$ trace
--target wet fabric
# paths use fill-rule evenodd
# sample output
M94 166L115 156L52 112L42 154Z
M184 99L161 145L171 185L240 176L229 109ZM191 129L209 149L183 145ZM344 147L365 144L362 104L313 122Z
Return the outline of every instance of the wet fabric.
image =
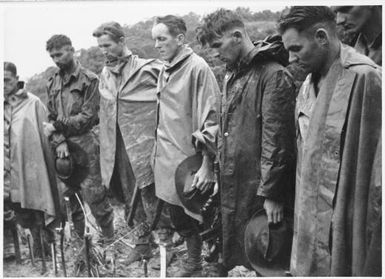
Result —
M310 118L309 128L305 139L297 129L298 162L297 168L294 228L294 235L291 262L291 273L295 276L360 276L364 274L364 268L367 264L368 257L373 251L370 244L373 239L374 224L378 224L380 218L369 210L373 202L373 190L380 187L372 187L372 172L375 155L381 132L381 68L368 58L358 53L350 47L341 45L340 55L330 68L322 84ZM298 110L306 100L313 81L309 76L298 94L296 119L300 118ZM377 252L377 258L381 256L381 251Z
M375 63L381 66L382 66L382 31L381 33L377 35L377 36L373 42L369 44L365 39L362 33L359 34L354 45L354 47L358 52L367 56L372 59Z
M113 210L108 200L106 193L106 189L101 180L99 155L100 153L99 144L97 136L92 129L98 122L99 100L98 81L97 76L76 62L76 69L70 76L64 76L62 72L58 71L50 78L47 86L48 98L49 121L54 125L57 131L51 136L51 143L55 149L62 142L66 141L69 146L76 146L76 149L69 150L77 164L83 167L87 174L84 180L78 185L66 185L70 188L75 189L80 188L82 196L89 206L93 215L103 232L108 232L113 224Z
M263 207L264 198L282 202L287 206L293 205L290 194L294 192L295 140L294 115L295 99L295 87L291 76L281 63L278 49L284 50L282 43L277 41L275 43L258 45L233 69L228 69L225 77L221 105L221 131L219 135L218 144L221 172L221 208L223 232L223 263L229 271L236 265L243 265L250 268L244 249L244 232L248 221L257 210Z
M60 215L60 210L58 206L58 192L57 188L53 154L48 141L43 132L43 122L47 120L47 113L46 108L39 98L32 94L20 89L16 94L6 97L4 103L4 195L11 203L19 203L21 208L37 210L45 213L45 220L46 224L50 223L55 217Z
M151 59L142 59L131 53L112 68L108 66L104 67L100 78L99 90L101 95L100 106L100 122L101 166L103 182L109 188L114 168L118 132L116 128L119 128L124 142L124 146L133 172L133 185L128 185L133 189L136 184L141 188L152 184L154 181L151 165L151 158L154 142L154 134L156 122L156 94L157 78L162 64L157 60Z
M219 89L213 73L205 61L193 52L188 46L184 47L171 63L167 63L162 69L159 76L157 94L158 102L156 136L156 140L154 152L154 170L156 195L168 203L183 207L186 213L201 222L202 217L187 210L182 204L177 194L175 184L175 172L179 164L186 158L204 150L210 153L215 154L215 140L218 129L216 111L216 99L219 94Z

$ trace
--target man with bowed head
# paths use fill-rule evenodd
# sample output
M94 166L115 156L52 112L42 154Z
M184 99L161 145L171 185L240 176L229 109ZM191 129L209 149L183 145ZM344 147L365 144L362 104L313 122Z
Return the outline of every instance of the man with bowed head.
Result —
M156 195L169 204L171 220L177 232L186 239L188 254L187 262L180 268L180 272L173 276L178 277L186 277L201 276L202 266L201 258L202 242L198 228L198 222L202 222L202 217L190 211L183 206L176 192L175 179L175 172L179 164L187 158L199 152L203 154L203 161L201 167L195 175L192 187L196 187L204 192L214 185L214 178L212 162L215 155L215 141L218 128L216 121L216 99L219 94L219 89L213 73L206 62L200 57L194 53L192 49L185 44L186 25L183 19L172 15L156 18L152 32L152 36L155 41L155 46L165 63L159 75L157 96L158 102L156 134L154 156L154 168Z
M290 55L290 62L298 64L307 71L308 75L300 90L296 103L297 145L298 150L295 205L294 234L291 261L291 273L295 276L381 276L381 211L373 204L381 204L381 187L376 181L375 169L380 169L380 160L374 160L380 154L381 116L381 68L366 56L358 53L352 48L340 43L337 37L335 15L330 8L323 6L302 6L293 8L279 19L279 28L284 44Z
M97 136L92 129L98 122L99 100L100 99L98 87L99 82L97 76L90 71L82 67L74 57L74 49L71 41L66 35L54 35L46 42L46 49L58 69L49 79L47 87L48 99L48 117L49 123L45 123L45 133L49 138L58 158L72 157L75 165L74 172L81 170L82 179L65 182L71 192L80 188L82 198L87 202L96 221L102 230L103 240L106 247L113 241L114 234L113 217L113 209L109 202L106 191L101 179L99 157L99 144ZM76 198L72 194L70 198L76 208L72 214L75 228L81 238L84 234L84 217ZM110 261L113 257L111 249L106 249L106 261Z
M247 223L254 214L261 209L265 209L269 223L278 224L288 217L286 209L292 207L292 198L294 191L295 137L294 118L295 96L295 87L291 76L284 67L287 63L287 54L279 37L269 39L253 44L240 17L233 11L221 9L206 16L198 31L198 39L202 45L210 47L222 61L226 62L227 70L224 83L220 108L221 128L218 141L221 173L221 206L223 238L223 264L218 266L219 276L226 276L228 271L238 265L250 267L245 251L244 234Z

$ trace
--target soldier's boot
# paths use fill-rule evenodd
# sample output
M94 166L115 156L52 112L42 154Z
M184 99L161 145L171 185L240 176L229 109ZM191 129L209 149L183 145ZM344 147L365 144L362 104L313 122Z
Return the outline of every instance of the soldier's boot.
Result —
M212 263L214 264L210 264L208 270L207 274L204 276L209 277L228 277L228 272L227 268L225 268L222 264L218 263Z
M128 256L125 262L129 265L130 264L136 261L140 261L144 259L148 260L153 257L152 256L151 241L151 235L146 234L148 235L140 236L136 241L135 248L130 251L131 252Z
M103 240L104 252L104 258L106 265L110 265L114 264L115 258L115 251L113 243L114 243L114 229L113 222L109 222L111 223L106 227L102 227Z
M180 270L174 274L174 277L202 277L202 255L201 257L202 249L202 240L199 234L195 234L191 236L186 238L187 250L187 258L180 268Z

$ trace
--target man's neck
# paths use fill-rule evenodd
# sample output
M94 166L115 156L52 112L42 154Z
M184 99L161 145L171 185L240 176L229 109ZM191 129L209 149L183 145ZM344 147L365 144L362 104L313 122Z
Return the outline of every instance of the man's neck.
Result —
M247 56L250 52L255 47L251 40L247 39L245 39L241 48L240 55L239 59L240 61Z
M75 72L76 68L76 64L75 60L72 60L69 64L67 68L63 69L62 71L66 76L70 75Z
M332 41L329 50L329 52L327 56L326 60L323 66L319 71L318 73L321 79L326 76L330 68L336 59L339 57L340 53L340 44L338 40L334 40L336 41Z
M174 56L168 61L167 61L170 65L180 53L182 50L184 46L185 45L182 45L178 47Z
M129 56L131 53L127 47L124 47L121 55L119 58L121 58Z

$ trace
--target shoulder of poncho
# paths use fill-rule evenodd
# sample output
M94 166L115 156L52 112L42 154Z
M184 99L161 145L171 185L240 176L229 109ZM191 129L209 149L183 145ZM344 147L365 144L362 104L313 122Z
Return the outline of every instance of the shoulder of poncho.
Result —
M192 53L190 57L186 60L192 59L190 61L191 65L194 69L201 70L209 70L210 68L207 62L200 56L195 53Z
M378 65L372 60L368 57L364 55L359 53L353 48L349 46L341 44L341 50L340 59L342 66L346 69L348 69L358 73L370 71L376 71L380 70L381 72L381 66Z
M79 74L79 76L83 76L87 79L91 81L99 78L98 77L94 72L93 72L87 69L82 66L81 66Z

